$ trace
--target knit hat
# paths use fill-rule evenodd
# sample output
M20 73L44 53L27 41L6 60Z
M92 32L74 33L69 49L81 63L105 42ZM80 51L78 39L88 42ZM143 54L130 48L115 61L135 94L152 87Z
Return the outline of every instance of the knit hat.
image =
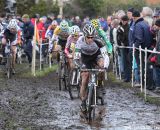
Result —
M140 12L138 10L134 10L132 16L135 17L140 17Z
M29 20L29 15L27 14L25 14L21 17L24 18L28 18Z
M125 16L122 16L121 20L124 21L128 21L129 19L127 15L123 15Z
M153 16L155 17L159 17L160 15L160 10L159 10L155 12L154 12Z
M132 7L128 9L128 12L132 12L133 14L134 8Z
M156 26L160 27L160 19L157 19L155 23Z

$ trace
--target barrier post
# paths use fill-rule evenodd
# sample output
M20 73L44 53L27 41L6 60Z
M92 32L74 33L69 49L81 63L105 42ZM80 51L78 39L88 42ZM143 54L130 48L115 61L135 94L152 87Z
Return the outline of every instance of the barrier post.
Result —
M49 65L50 69L52 65L51 63L52 53L49 53Z
M144 92L145 94L145 102L146 100L146 90L147 78L147 48L145 48L145 76L144 74L145 80Z
M40 45L40 72L42 69L42 42Z
M134 61L135 49L135 44L133 44L132 57L132 88L134 85Z
M139 48L140 56L139 54L140 64L140 74L141 86L141 93L143 91L142 80L143 80L142 77L142 50L140 45ZM144 69L144 68L143 67L143 69Z
M114 46L114 56L115 66L116 78L118 77L117 66L117 60L116 56L117 56L116 50L116 46Z

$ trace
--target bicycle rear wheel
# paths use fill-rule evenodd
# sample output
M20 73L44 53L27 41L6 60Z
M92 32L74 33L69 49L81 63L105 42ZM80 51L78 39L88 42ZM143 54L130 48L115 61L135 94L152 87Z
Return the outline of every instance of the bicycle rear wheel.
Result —
M74 82L74 78L77 78L75 77L76 75L76 70L74 68L69 74L69 81L68 86L68 90L71 100L73 100L72 88L75 86L73 86Z
M58 69L59 85L59 90L63 90L61 89L67 90L67 86L68 74L66 66L62 63L60 61Z
M62 88L62 81L63 83L62 73L63 69L62 71L62 64L63 63L59 62L58 69L58 74L59 86L59 90L63 89Z

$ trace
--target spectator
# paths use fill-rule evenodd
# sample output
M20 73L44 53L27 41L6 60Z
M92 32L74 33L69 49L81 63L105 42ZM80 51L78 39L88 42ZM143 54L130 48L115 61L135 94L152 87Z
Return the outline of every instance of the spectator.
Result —
M120 30L120 34L121 32L120 37L122 38L118 39L121 41L118 41L122 44L120 45L123 46L128 47L129 45L128 41L129 25L128 23L129 19L127 15L124 15L121 19L121 24L122 30ZM129 49L125 48L123 49L122 47L121 52L122 50L122 56L123 60L121 61L123 61L124 69L124 82L130 82L131 76L131 65L129 59Z
M99 18L99 19L102 29L106 32L108 29L108 25L106 20L102 17Z
M73 25L76 25L80 27L81 28L82 27L82 23L80 17L78 16L76 16L74 21Z
M107 36L110 42L113 43L113 37L112 33L113 29L111 26L112 18L112 16L108 16L107 18L108 28L107 32Z
M150 27L153 25L153 17L152 19L153 15L153 10L151 8L147 7L143 7L142 11L142 15L143 19L147 22Z
M46 18L45 17L41 17L39 20L38 25L37 23L37 28L39 32L39 37L42 38L42 41L45 40L45 36L46 30L45 26Z
M160 55L158 54L154 54L156 55L152 58L154 59L151 59L154 63L153 73L156 87L155 92L156 92L160 93ZM155 23L155 28L157 31L157 38L156 51L160 52L160 19L157 19Z
M134 8L129 8L127 12L127 15L129 19L129 23L130 27L131 27L133 23L133 19L132 14L134 10Z
M32 43L31 43L33 38L34 32L34 27L31 21L30 20L29 15L28 14L24 14L22 17L22 21L24 22L24 26L23 29L24 35L25 45L26 45L24 49L26 54L28 58L29 63L31 64L32 60Z
M140 13L139 11L135 10L132 15L133 15L133 19L135 23L133 33L133 42L135 45L135 47L139 48L140 45L143 48L141 49L145 49L145 47L149 48L151 45L151 34L149 25L145 22L143 18L141 18ZM140 69L140 65L139 52L137 49L135 52L135 58L137 63L138 69L139 71ZM142 79L144 79L144 67L145 69L144 64L144 53L142 50L142 69L143 67L142 72ZM142 80L143 81L142 84L144 84L144 81Z

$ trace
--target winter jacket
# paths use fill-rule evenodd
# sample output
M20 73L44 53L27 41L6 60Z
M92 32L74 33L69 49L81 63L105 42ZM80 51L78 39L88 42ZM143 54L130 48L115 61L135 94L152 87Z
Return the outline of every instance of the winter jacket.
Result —
M152 36L151 34L149 25L145 22L143 18L139 18L135 23L133 33L133 42L135 43L135 47L136 47L138 48L141 44L141 46L144 50L145 47L149 48L151 46L152 40Z
M31 22L31 21L24 23L23 31L24 35L24 37L26 40L33 39L34 31L34 27L32 23Z

